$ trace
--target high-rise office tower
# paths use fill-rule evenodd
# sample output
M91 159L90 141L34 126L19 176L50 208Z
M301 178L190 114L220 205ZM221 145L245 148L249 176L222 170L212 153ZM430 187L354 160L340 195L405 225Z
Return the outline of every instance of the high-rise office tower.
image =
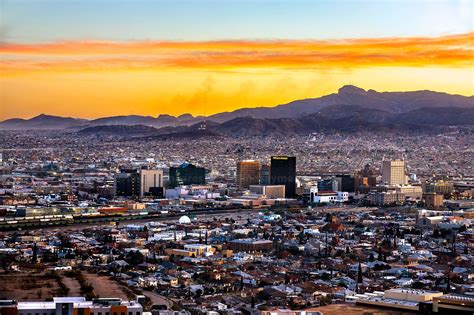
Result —
M129 170L123 170L115 176L115 193L117 196L128 197L136 197L140 196L140 177L138 172L134 168Z
M250 185L258 185L260 180L260 162L253 160L245 160L237 162L237 184L240 189L248 189Z
M355 179L353 176L346 174L338 174L340 175L336 175L336 179L338 182L338 187L339 191L348 192L354 192L355 190Z
M197 167L192 164L184 163L178 167L170 167L169 174L169 185L172 189L181 185L194 185L205 184L205 168Z
M384 183L390 186L403 185L407 185L407 178L405 170L405 164L404 160L397 159L395 160L384 160L382 168L382 179Z
M261 165L260 170L260 185L270 185L271 181L270 174L270 167L271 166L263 164L265 165Z
M271 172L270 170L271 177L271 185L285 185L285 194L287 198L291 198L295 197L296 185L296 157L282 156L271 156Z
M140 196L143 196L150 193L151 188L163 187L163 170L159 169L141 169L139 173L140 175Z

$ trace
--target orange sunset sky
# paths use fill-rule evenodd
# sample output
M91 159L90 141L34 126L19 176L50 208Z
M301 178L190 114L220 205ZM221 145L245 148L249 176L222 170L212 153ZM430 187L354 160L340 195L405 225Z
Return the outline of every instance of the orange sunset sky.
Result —
M67 11L61 13L66 16L59 21L53 15L59 2L51 2L50 12L42 8L35 11L7 1L2 29L5 30L0 46L1 95L0 120L15 117L27 118L43 113L55 115L89 118L128 114L149 115L190 113L194 115L207 115L245 107L272 106L303 98L315 97L336 92L341 85L352 84L367 89L382 91L401 91L427 89L465 95L474 95L474 33L472 29L472 12L465 20L446 22L445 29L431 31L426 25L420 25L420 31L386 29L374 34L369 25L353 34L349 31L351 26L357 29L356 21L350 21L339 34L332 30L327 34L320 30L315 34L294 31L294 34L265 32L254 37L247 28L240 32L223 22L223 34L192 33L170 36L147 34L141 37L140 26L154 16L135 13L144 19L130 22L134 29L124 36L109 29L118 22L109 16L102 25L99 18L89 18L98 31L79 29L81 25L66 21ZM34 14L45 19L51 14L52 23L38 30L29 29L19 22ZM258 23L240 15L240 22ZM104 15L119 15L112 10L100 12ZM66 30L53 31L62 22ZM453 9L444 14L463 14ZM102 5L111 6L113 2L98 1ZM38 22L34 20L29 22L33 29ZM158 8L166 2L153 2ZM188 21L185 27L192 27L193 21ZM128 19L121 19L122 24L127 24ZM168 34L160 25L159 31ZM298 4L310 5L304 1ZM147 4L139 1L136 5Z

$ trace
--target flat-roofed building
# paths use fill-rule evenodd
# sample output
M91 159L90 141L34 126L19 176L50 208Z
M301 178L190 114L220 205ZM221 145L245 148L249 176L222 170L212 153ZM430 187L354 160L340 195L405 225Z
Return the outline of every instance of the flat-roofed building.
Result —
M140 196L142 197L153 192L153 188L158 188L163 187L163 170L159 169L141 169L139 173L140 175Z
M271 166L263 164L265 165L261 165L260 170L260 184L263 185L270 185L271 181L271 178L270 167Z
M138 197L140 194L140 177L138 171L134 169L124 169L120 173L115 175L115 192L117 196L126 197Z
M418 218L417 217L416 225L417 227L426 228L433 228L439 223L443 221L444 217L442 216L426 216Z
M270 172L272 185L285 185L285 196L288 198L294 198L296 194L296 157L286 156L271 156L271 168Z
M429 193L425 193L422 195L422 199L423 199L427 208L432 209L442 208L444 203L444 195L433 192Z
M210 245L200 244L187 244L185 245L184 246L184 250L190 251L194 253L195 253L196 256L201 256L205 254L206 253L211 253L215 252L215 248Z
M323 314L320 309L320 308L315 307L317 308L311 308L300 310L282 309L276 308L268 310L264 310L260 311L259 315L319 315Z
M390 191L386 192L374 192L367 195L367 198L369 202L373 205L385 205L401 203L405 201L405 196L404 194L393 191Z
M53 301L41 302L17 302L17 315L89 315L93 314L102 315L142 315L143 311L142 305L138 301L124 301L119 298L101 298L88 301L83 297L54 297Z
M408 289L396 288L394 289L386 290L384 293L384 297L388 299L393 299L409 301L416 302L423 302L432 301L434 297L438 297L443 295L443 292L433 291L420 290Z
M367 193L375 188L377 184L377 179L378 173L376 169L372 166L370 164L366 164L364 168L355 174L354 180L355 182L355 191L363 193ZM342 190L345 191L347 190Z
M249 188L250 192L254 194L264 195L268 198L273 198L271 199L280 198L285 198L285 185L250 185Z
M337 196L338 198L337 192L319 192L319 193L315 195L311 195L310 202L315 203L333 203L337 202Z
M395 288L382 292L378 292L354 295L355 299L357 305L368 305L374 307L378 307L394 309L402 311L419 312L424 314L427 313L431 313L432 301L438 297L442 296L443 292L419 290L411 289Z
M421 199L422 197L422 187L420 186L407 185L403 186L400 186L396 187L395 191L398 193L404 194L406 198L415 199Z
M240 189L248 189L250 185L258 185L260 180L260 162L253 160L245 160L237 162L237 184Z
M183 185L204 185L206 181L205 176L206 170L202 167L198 167L192 164L187 163L183 163L178 167L170 167L169 172L169 187L174 188Z
M405 160L395 159L397 160L384 160L382 167L382 179L384 183L390 186L407 185L407 178L405 170Z
M236 251L253 252L257 251L258 252L262 252L271 251L273 248L273 242L269 240L265 240L245 239L238 239L230 242L230 246L232 250Z
M424 194L425 193L436 193L446 195L448 195L452 193L454 189L454 183L451 181L442 180L438 180L436 181L424 181L422 184Z
M195 257L197 256L194 251L187 250L183 249L179 249L167 248L169 249L165 249L165 254L169 256L186 257Z

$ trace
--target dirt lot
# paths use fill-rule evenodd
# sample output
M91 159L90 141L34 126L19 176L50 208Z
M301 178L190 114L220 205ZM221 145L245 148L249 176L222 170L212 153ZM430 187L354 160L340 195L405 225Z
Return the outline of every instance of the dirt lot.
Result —
M68 296L73 296L75 297L82 296L82 294L80 290L80 285L78 281L76 279L72 278L62 275L62 281L67 288L69 289L68 294Z
M314 310L322 312L325 315L338 315L342 314L361 315L395 315L412 314L414 313L402 312L393 310L385 309L374 308L363 306L357 306L346 304L335 304L331 305L314 308Z
M95 293L100 297L115 297L125 299L123 300L128 300L127 294L125 289L121 285L105 276L97 275L98 274L83 273L86 279L94 288Z
M24 274L0 274L0 299L14 299L20 301L24 301L28 300L33 301L40 301L60 295L60 290L56 279L50 277L43 273L33 274L34 273Z
M20 301L42 301L60 296L64 296L56 279L43 272L41 273L14 273L6 274L0 273L0 299L14 299ZM101 276L94 274L84 273L85 278L94 288L95 293L100 297L118 297L127 300L135 296L130 296L131 291L105 276ZM67 296L82 296L79 282L75 278L67 277L63 273L59 273L62 282L69 290Z

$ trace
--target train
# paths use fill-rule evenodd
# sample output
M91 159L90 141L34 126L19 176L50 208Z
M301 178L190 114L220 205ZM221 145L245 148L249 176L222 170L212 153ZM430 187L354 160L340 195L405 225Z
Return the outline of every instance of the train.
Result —
M115 212L117 211L105 211L99 212L99 211L79 213L69 214L43 215L24 217L0 217L0 230L10 230L20 228L29 228L53 225L62 225L88 223L92 223L102 221L119 221L131 219L161 218L174 217L188 213L196 213L203 212L203 209L184 209L181 207L178 208L170 209L148 209L145 211L137 211L130 210ZM205 213L218 213L223 211L225 212L231 210L239 210L239 208L225 208L205 209Z
M97 219L112 219L116 218L125 219L130 218L145 217L150 215L157 216L164 216L159 211L155 211L151 213L147 211L125 211L127 212L113 213L115 212L110 213L90 212L83 213L69 214L47 215L34 216L24 217L0 217L0 229L4 226L10 226L16 224L29 224L48 225L48 223L58 223L60 222L65 224L70 223L92 220Z

